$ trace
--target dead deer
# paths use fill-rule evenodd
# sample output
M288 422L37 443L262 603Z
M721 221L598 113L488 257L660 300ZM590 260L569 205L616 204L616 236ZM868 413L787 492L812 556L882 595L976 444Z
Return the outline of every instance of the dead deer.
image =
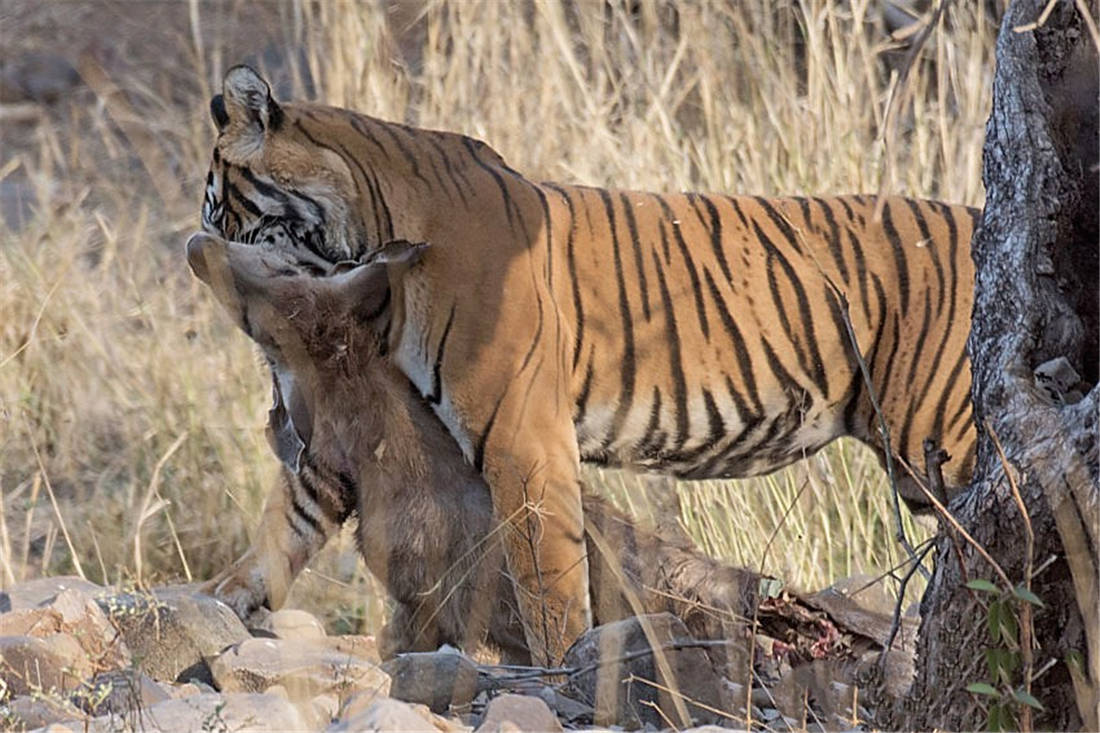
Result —
M500 650L503 658L520 663L529 659L511 582L505 568L500 534L515 526L494 515L488 487L435 414L386 355L396 346L389 341L404 313L402 274L416 265L424 245L392 242L368 261L325 276L313 276L262 246L231 243L209 234L194 234L187 244L188 263L242 329L261 347L275 374L274 397L267 437L289 473L286 491L269 499L254 548L210 587L243 615L263 604L278 605L294 576L345 518L357 514L359 548L368 568L386 587L398 606L379 639L384 658L401 652L434 650L444 642L472 651L486 641ZM679 616L696 636L714 638L728 634L728 621L751 613L759 577L705 557L683 536L645 530L589 490L583 500L594 620L599 624L640 613L669 611ZM537 497L532 497L532 539L537 542Z

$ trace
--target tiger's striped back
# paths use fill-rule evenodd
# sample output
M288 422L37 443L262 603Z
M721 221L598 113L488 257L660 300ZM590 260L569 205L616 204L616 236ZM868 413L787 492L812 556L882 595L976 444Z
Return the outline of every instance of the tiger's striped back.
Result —
M919 472L924 438L942 444L956 458L946 466L949 485L965 484L974 458L966 351L973 272L967 244L978 212L964 207L898 198L887 199L877 222L872 197L764 199L760 197L689 194L664 195L545 184L552 220L557 207L561 224L553 233L565 242L569 292L557 293L576 326L571 358L577 405L575 418L582 455L592 460L670 471L686 479L761 474L809 454L843 433L878 444L879 429L844 320L846 312L890 429L893 449ZM593 334L593 315L608 321ZM608 329L620 339L599 338Z

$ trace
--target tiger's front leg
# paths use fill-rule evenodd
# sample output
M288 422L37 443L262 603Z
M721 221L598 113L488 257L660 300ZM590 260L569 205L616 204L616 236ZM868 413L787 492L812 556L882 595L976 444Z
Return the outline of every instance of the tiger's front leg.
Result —
M280 487L269 494L251 548L228 569L203 585L202 590L225 602L241 619L246 620L262 607L275 610L284 604L294 579L339 528L347 516L347 511L326 512L321 503L309 499L317 490L309 491L306 485L316 478L307 474L304 480L284 466L281 471Z
M502 542L533 664L549 665L560 663L568 646L592 625L577 442L565 396L553 390L553 379L547 384L511 389L502 400L484 449L483 472L490 487L496 517L509 525Z

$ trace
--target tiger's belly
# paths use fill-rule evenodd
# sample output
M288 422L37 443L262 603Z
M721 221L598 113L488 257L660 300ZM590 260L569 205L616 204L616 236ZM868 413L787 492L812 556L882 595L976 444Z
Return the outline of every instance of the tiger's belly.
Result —
M819 408L793 403L787 400L776 401L774 408L758 415L744 416L728 406L724 409L711 395L688 403L686 419L662 410L658 399L645 406L634 405L615 436L608 432L615 422L616 406L590 406L575 424L582 461L612 467L627 467L671 475L683 479L710 479L741 478L769 473L812 454L845 432L842 413L836 406Z

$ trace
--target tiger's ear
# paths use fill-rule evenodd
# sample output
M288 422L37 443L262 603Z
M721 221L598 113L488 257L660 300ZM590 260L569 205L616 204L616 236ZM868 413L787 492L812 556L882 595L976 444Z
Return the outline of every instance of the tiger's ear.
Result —
M222 94L213 98L211 105L211 111L216 124L222 129L232 122L248 127L254 127L259 133L278 128L282 120L282 110L272 96L268 83L252 68L244 65L237 65L228 70L223 80Z

